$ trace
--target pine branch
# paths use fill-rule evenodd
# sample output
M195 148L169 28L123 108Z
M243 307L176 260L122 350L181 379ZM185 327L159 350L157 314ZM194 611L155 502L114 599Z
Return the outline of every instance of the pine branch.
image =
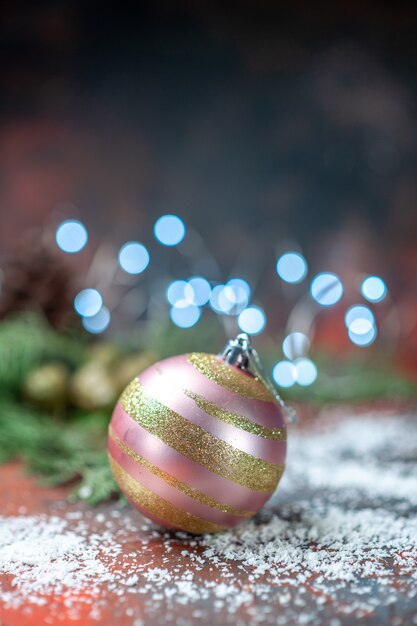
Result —
M9 393L18 391L26 374L42 362L46 360L56 359L66 363L73 368L81 364L85 358L86 347L79 337L69 333L58 333L52 330L42 318L33 314L25 314L10 318L0 324L0 388L6 389Z
M109 498L118 491L107 463L106 444L106 416L93 414L69 423L53 419L9 398L0 403L0 463L20 458L24 461L29 472L42 476L44 484L55 485L78 481L71 497L84 499L93 504Z

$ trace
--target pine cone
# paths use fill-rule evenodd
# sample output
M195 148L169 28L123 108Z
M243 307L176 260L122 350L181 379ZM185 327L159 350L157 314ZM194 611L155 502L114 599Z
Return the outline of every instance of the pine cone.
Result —
M72 273L62 257L53 249L52 245L45 243L41 232L37 231L24 237L17 245L14 251L2 264L2 270L0 294L0 319L19 311L34 311L42 313L54 328L62 328L72 323L75 319L73 307L74 290Z

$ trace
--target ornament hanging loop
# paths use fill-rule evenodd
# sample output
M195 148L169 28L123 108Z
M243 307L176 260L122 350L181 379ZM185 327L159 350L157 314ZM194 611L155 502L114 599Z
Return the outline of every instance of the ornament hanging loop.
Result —
M226 363L230 365L234 365L244 370L249 370L250 364L250 357L253 350L250 337L245 333L241 333L233 340L229 340L223 351L221 356Z
M270 379L266 374L257 352L253 346L249 335L245 333L241 333L234 339L229 341L221 354L222 359L229 365L233 365L252 374L261 380L271 393L285 413L288 422L294 423L298 420L294 409L286 404L278 393L274 385Z

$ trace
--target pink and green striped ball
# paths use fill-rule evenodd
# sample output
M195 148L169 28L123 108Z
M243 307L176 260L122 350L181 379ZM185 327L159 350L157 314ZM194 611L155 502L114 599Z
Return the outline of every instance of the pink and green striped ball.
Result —
M199 534L217 532L231 528L255 515L276 489L284 469L286 453L286 430L282 409L260 379L234 366L226 364L219 356L203 353L191 353L166 359L149 367L126 387L115 407L109 428L108 451L113 474L122 492L136 509L162 527Z

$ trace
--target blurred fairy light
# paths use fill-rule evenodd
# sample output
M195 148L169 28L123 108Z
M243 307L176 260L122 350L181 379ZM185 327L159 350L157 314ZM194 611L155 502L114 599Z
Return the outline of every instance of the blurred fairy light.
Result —
M250 288L247 282L243 279L235 278L231 279L225 284L216 285L213 289L209 282L204 278L200 276L195 276L187 280L175 280L167 287L166 296L169 303L174 306L181 301L201 307L208 304L215 313L222 315L230 315L237 316L247 307L250 295Z
M365 347L371 345L375 341L377 334L377 330L375 326L372 326L368 331L364 333L358 334L352 331L350 327L348 330L348 334L350 339L354 344L358 346Z
M373 328L373 324L370 320L362 318L358 318L354 320L351 323L348 328L354 335L362 335L367 333Z
M361 288L361 292L364 298L371 302L379 302L385 298L387 293L387 288L385 283L380 277L376 276L368 276L362 283Z
M311 359L304 357L300 357L295 360L293 364L295 368L296 372L296 383L302 386L308 386L314 383L316 379L318 374L317 367Z
M138 242L132 241L124 244L120 249L118 258L120 265L124 271L130 274L138 274L144 271L148 265L150 259L149 254L145 246Z
M253 335L261 333L264 328L266 324L266 317L264 312L261 308L256 306L252 306L245 309L239 314L238 319L238 325L242 331Z
M186 233L186 229L183 221L176 215L169 214L160 217L155 223L154 228L154 233L156 238L162 245L169 246L174 246L180 243L183 239Z
M279 361L273 368L272 373L274 381L281 387L287 388L297 384L301 386L308 386L313 384L317 378L318 372L317 368L313 361L306 357L298 357L294 361L286 360Z
M197 304L195 300L195 292L193 288L189 282L186 282L186 284L184 288L184 299L190 304Z
M225 285L216 285L213 289L211 293L210 300L210 305L213 310L217 313L222 314L229 314L231 311L235 303L234 294L233 290L230 287L226 289Z
M111 317L109 309L103 305L98 312L94 315L90 317L83 317L82 322L83 327L89 332L93 334L99 334L105 331L109 325Z
M174 280L168 287L166 294L168 302L172 305L176 305L180 301L186 299L185 290L187 286L187 282L184 280Z
M307 263L304 257L299 252L286 252L277 260L276 270L281 279L286 282L294 284L302 281L306 276L308 269Z
M188 281L188 285L191 289L193 293L193 302L195 305L202 306L207 303L210 299L211 293L211 287L209 282L205 278L201 277L193 277Z
M248 304L250 299L251 291L249 284L243 279L237 278L232 278L226 283L225 287L227 296L230 301L233 302L233 306L231 312L233 315L237 315L241 312L246 308Z
M282 346L283 352L286 357L291 360L294 360L295 358L303 356L308 353L310 346L310 341L308 337L304 333L298 332L293 332L288 335L284 340Z
M235 294L236 301L238 304L247 303L249 302L251 295L251 289L249 285L246 280L239 278L233 278L227 281L226 285L232 288Z
M190 304L187 300L179 300L175 305L171 307L170 314L171 319L173 323L177 326L181 328L189 328L195 325L199 321L201 314L201 309L194 304Z
M277 363L273 368L272 373L273 378L276 384L281 387L287 388L292 386L295 384L297 377L297 371L293 363L286 360L282 360Z
M203 306L209 305L214 312L221 315L236 316L237 324L242 331L252 335L260 334L266 326L266 316L262 307L250 305L252 295L250 285L242 278L233 277L223 284L212 285L205 277L197 275L185 280L174 280L167 286L166 297L170 305L170 316L172 323L181 328L190 328L200 321ZM304 296L292 313L287 327L290 332L283 340L282 348L284 356L273 368L273 378L280 387L289 387L296 384L305 386L313 384L318 374L316 365L308 356L310 345L309 336L314 317L319 314L319 308L313 305L310 299ZM110 323L111 315L97 289L84 289L77 294L74 300L74 308L81 317L84 328L91 333L103 333ZM374 342L378 332L374 315L369 306L358 304L350 307L345 316L345 322L350 340L357 346L368 346ZM312 279L310 286L310 296L317 303L325 307L336 304L343 297L344 289L340 278L332 272L321 272ZM56 231L56 242L60 249L69 253L79 252L88 243L88 234L84 225L77 220L66 220L59 225ZM127 241L119 250L118 259L120 267L129 274L140 274L149 266L150 256L146 246L136 241ZM304 280L308 272L308 263L300 252L287 251L278 258L275 271L284 282L296 284ZM186 228L182 219L175 215L162 215L154 224L154 234L159 243L165 246L177 246L186 236ZM361 276L360 294L370 303L378 303L388 295L387 286L383 279L376 275ZM209 275L203 268L193 265L193 272ZM92 284L102 284L93 279ZM294 331L297 327L305 332ZM159 284L164 285L162 277Z
M218 303L220 308L224 313L232 315L237 313L235 310L237 303L235 290L229 285L225 285L219 293L218 299Z
M59 248L63 251L71 254L76 253L82 250L88 241L88 234L84 225L79 220L66 220L59 225L56 231L56 242Z
M318 303L323 306L329 306L333 305L339 301L343 294L343 286L338 276L333 273L325 272L317 275L313 280L311 284L310 291L312 298Z
M345 323L348 329L355 335L360 335L368 333L371 330L375 323L374 315L368 307L363 305L354 305L349 308L345 315Z
M83 317L91 317L97 314L101 308L103 303L102 298L99 292L95 289L88 288L79 292L76 296L74 300L74 307L78 314Z
M369 307L362 305L354 305L348 309L345 315L345 323L348 330L348 335L351 341L356 345L364 347L368 346L376 339L377 333L374 314Z

